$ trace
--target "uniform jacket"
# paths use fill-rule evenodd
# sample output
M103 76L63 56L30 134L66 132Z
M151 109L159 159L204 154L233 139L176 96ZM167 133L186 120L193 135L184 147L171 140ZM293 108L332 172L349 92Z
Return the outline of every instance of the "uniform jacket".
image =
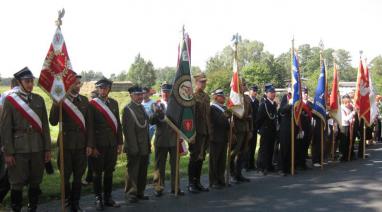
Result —
M94 124L88 120L91 113L89 111L89 102L87 97L79 95L77 97L70 99L74 105L78 108L85 118L86 132L83 132L78 125L69 115L64 109L62 110L63 132L63 137L64 149L81 149L86 147L89 139L90 129L94 128L90 125ZM54 126L58 125L59 119L59 106L54 104L53 104L51 108L49 119L50 124Z
M107 122L103 115L97 108L90 104L89 105L89 123L94 123L89 126L89 133L88 146L98 148L107 147L111 147L123 144L122 129L120 121L119 110L118 102L112 98L108 98L105 104L107 105L117 119L118 127L116 135L110 126Z
M1 135L2 143L4 147L4 152L9 155L21 153L29 153L46 151L50 151L51 147L51 142L49 126L48 122L46 106L42 97L36 94L30 94L29 102L19 93L17 93L23 100L27 102L30 108L40 117L42 124L43 132L41 133L33 129L29 123L21 114L11 103L8 99L5 99L4 104L3 111L1 115Z
M149 129L149 118L146 113L142 105L141 104L137 104L132 101L123 109L123 115L122 120L123 130L125 137L125 147L124 151L129 155L148 155L150 152ZM135 120L134 113L136 118Z

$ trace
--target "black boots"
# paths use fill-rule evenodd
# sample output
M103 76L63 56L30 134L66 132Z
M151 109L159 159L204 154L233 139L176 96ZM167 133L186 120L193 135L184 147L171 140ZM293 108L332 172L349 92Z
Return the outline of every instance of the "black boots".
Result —
M202 172L202 169L203 161L197 161L196 164L196 186L199 191L204 192L208 192L209 190L208 188L203 186L200 181L201 176Z
M72 186L70 198L71 203L70 208L71 212L81 212L84 211L80 208L79 203L81 192L81 183L72 183Z
M96 194L96 202L95 200L96 210L99 211L103 211L104 209L104 205L103 200L101 194Z
M39 194L40 196L41 192L39 188L29 188L28 193L29 202L28 207L28 212L35 212L37 211L37 207L39 199Z
M22 191L16 190L11 190L11 207L13 212L20 212L22 207Z
M115 202L112 198L111 196L112 188L112 177L105 177L104 175L104 182L103 180L104 190L104 202L105 206L117 208L121 206Z

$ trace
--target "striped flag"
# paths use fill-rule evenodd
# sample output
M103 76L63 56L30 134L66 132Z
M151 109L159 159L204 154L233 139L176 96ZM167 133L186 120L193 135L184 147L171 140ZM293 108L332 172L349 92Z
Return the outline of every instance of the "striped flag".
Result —
M232 110L232 111L236 116L240 118L243 117L244 113L244 98L240 91L240 79L238 71L237 54L236 50L235 49L235 54L233 62L233 73L230 88L231 86L230 96L227 104L228 108Z

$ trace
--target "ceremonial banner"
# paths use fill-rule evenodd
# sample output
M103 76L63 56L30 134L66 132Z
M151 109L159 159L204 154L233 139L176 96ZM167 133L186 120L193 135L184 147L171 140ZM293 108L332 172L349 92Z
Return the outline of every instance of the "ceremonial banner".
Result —
M295 122L297 125L299 123L301 111L302 111L303 103L302 99L301 80L298 58L293 48L292 63L292 81L291 79L292 85L292 96L293 104L292 102L293 108L293 114Z
M228 101L227 106L237 117L242 118L244 114L244 98L240 90L240 80L238 71L237 54L237 50L235 46L235 53L233 61L233 73L230 86L231 87L230 96Z
M367 64L365 61L366 68L366 72L364 73L367 73L368 77L370 92L369 96L370 102L370 122L372 123L374 120L378 115L378 109L376 101L376 97L373 86L371 72L369 72L369 69Z
M325 126L326 122L326 96L326 90L325 92L326 84L326 78L325 74L326 74L324 61L321 61L321 71L318 80L318 82L315 94L313 108L312 107L312 112L318 116L322 121L324 124Z
M53 40L51 44L44 62L43 66L38 82L39 86L53 98L55 102L61 102L65 97L66 93L70 87L74 84L76 80L76 76L72 69L65 42L59 26L58 26L54 35Z
M332 118L336 120L337 124L340 126L342 125L342 121L341 110L340 105L341 107L339 88L339 77L336 64L334 64L333 77L332 85L332 89L329 102L329 112Z
M189 34L184 34L183 38L180 43L178 49L178 59L177 70L175 78L173 84L173 88L169 98L165 119L167 122L179 135L181 137L188 142L194 139L195 135L196 135L194 117L194 110L195 101L193 95L193 90L190 72L191 64L191 40L188 35Z
M368 73L365 72L363 67L362 60L360 60L360 62L357 76L357 80L355 98L355 106L359 111L359 117L364 120L365 124L370 127L370 100L369 96L370 92L369 84Z

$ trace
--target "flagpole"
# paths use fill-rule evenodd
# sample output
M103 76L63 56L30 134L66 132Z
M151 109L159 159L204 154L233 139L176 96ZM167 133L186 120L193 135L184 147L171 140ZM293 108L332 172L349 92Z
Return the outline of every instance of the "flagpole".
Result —
M179 187L179 162L180 158L179 149L180 149L179 142L179 133L176 133L176 143L177 141L176 148L177 148L176 155L176 167L175 184L175 196L178 197Z
M334 161L335 157L335 148L334 150L335 146L335 142L334 127L334 118L331 119L333 119L332 132L332 152L331 150L332 154L331 153L332 157L332 161Z
M233 133L233 112L230 118L230 126L229 137L227 151L226 171L226 175L225 182L226 186L228 186L230 182L230 170L231 152L232 145Z
M63 109L62 100L59 104L59 145L60 169L60 175L61 193L61 211L64 212L65 210L65 191L64 172L64 150L63 145L64 147L63 140L63 127L62 116L63 118L62 111Z
M366 150L365 152L366 144L366 126L365 121L364 119L363 130L363 159L367 158L365 156Z
M322 120L320 121L321 129L321 170L323 170L324 162L324 132L323 127L324 129L324 124Z
M295 167L294 146L295 143L294 136L295 138L294 133L295 129L294 128L294 105L292 105L291 118L291 175L293 176L295 173ZM292 80L293 78L293 61L294 41L294 37L292 40L291 57L291 68ZM293 99L293 95L292 93L292 97ZM293 86L292 84L291 86Z

